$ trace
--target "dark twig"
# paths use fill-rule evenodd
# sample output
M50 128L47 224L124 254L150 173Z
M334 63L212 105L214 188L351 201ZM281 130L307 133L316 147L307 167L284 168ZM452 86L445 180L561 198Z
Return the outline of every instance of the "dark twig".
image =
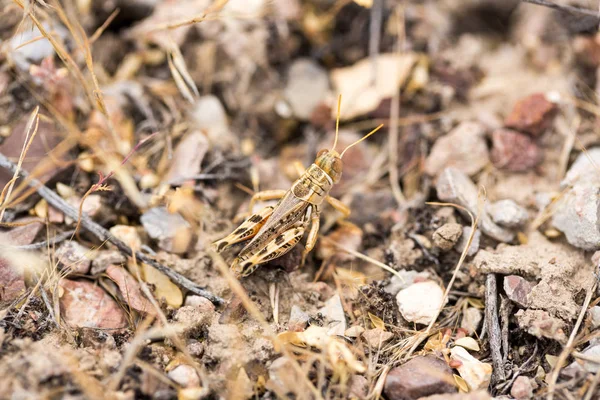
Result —
M598 18L600 17L598 12L596 11L582 8L566 5L557 4L549 1L543 0L520 0L524 3L528 3L542 6L546 7L560 11L569 13L573 14L577 14L595 17Z
M501 349L502 343L501 336L501 332L498 319L497 288L497 282L496 275L491 273L486 276L486 289L485 312L487 330L489 337L490 349L494 370L495 382L504 381L505 376L504 366Z
M89 232L103 242L107 241L113 244L124 254L130 257L134 256L137 259L157 269L166 275L175 283L185 289L195 294L206 298L218 305L222 304L225 301L221 298L200 287L185 277L139 251L135 252L124 242L114 236L107 230L92 220L83 212L80 219L80 225ZM69 204L57 194L48 188L38 180L32 178L27 181L28 186L35 188L40 196L46 200L49 204L63 212L65 215L74 220L78 220L80 216L77 210ZM16 165L0 152L0 167L14 173L16 169ZM20 175L27 178L29 174L21 168Z
M11 246L12 249L25 250L36 250L44 248L58 244L67 239L73 235L75 231L74 230L70 230L61 233L52 238L48 240L43 241L27 245L15 246Z

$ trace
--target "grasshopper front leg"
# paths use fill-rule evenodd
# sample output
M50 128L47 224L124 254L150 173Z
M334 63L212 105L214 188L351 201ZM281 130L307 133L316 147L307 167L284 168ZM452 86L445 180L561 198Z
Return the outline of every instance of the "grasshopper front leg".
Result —
M243 277L249 275L255 270L257 266L266 262L277 258L285 254L295 246L303 236L305 231L305 225L291 228L277 236L272 240L262 249L258 249L254 252L249 254L242 258L239 257L235 259L231 267L232 271L239 277Z
M229 246L236 243L250 239L256 235L261 228L266 222L273 212L274 208L273 206L267 206L257 213L250 216L234 231L224 238L213 243L213 247L216 252L220 252Z

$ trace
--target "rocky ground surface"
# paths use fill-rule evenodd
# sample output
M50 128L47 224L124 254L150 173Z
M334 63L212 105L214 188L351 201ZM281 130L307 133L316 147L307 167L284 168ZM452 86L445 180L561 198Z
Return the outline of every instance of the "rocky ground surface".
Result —
M516 1L258 0L185 0L39 1L0 0L0 249L0 397L67 399L346 399L594 399L600 394L600 294L597 283L600 252L600 109L597 104L600 39L593 11L557 10ZM210 245L236 228L253 192L288 188L321 148L329 148L334 141L337 95L342 94L338 149L346 147L383 122L385 128L345 153L342 179L329 193L352 208L349 218L324 205L318 242L301 267L303 244L239 281L227 270L242 244L215 254ZM587 2L568 1L561 4L586 8Z

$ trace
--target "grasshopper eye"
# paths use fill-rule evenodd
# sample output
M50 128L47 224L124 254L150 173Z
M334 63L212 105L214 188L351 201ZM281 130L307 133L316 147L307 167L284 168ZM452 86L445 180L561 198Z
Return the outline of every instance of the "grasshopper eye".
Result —
M320 150L317 154L317 158L320 157L328 152L328 150L327 149L324 149Z
M343 167L342 160L338 158L335 158L332 165L332 169L337 172L341 172Z

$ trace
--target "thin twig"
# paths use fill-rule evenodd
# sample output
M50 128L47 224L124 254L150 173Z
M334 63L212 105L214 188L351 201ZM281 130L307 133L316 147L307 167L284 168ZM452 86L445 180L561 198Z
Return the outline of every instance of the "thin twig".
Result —
M406 200L399 183L398 158L399 124L400 90L396 90L392 98L391 104L388 146L389 151L388 156L389 165L388 163L390 185L395 199L399 207L403 206ZM404 13L403 6L400 6L399 10L400 16L398 25L403 25L398 27L398 35L396 45L396 53L400 56L401 47L400 42L404 40Z
M475 217L473 215L469 210L462 206L451 203L428 202L427 205L448 206L454 207L467 213L471 220L471 232L468 238L467 243L455 268L453 274L444 294L441 304L436 313L427 327L426 330L418 334L407 354L403 357L407 361L416 349L431 333L432 329L448 299L449 293L464 261L467 256L470 247L475 233L477 229L479 219L479 215L481 212L482 206L480 206L479 214Z
M491 273L486 276L486 290L485 309L487 329L489 337L490 348L494 369L493 374L496 382L505 380L505 375L503 359L501 349L502 344L501 333L498 317L497 290L497 281L496 274Z
M11 246L12 249L23 250L36 250L50 246L53 246L60 243L65 240L72 236L75 232L74 230L70 230L61 233L50 239L43 241L27 245L15 246Z
M528 3L542 6L564 12L571 13L579 14L599 18L598 12L592 10L580 8L572 6L559 4L544 0L520 0L524 3Z
M223 304L224 300L221 298L200 287L185 277L139 251L135 252L124 242L114 236L106 229L95 222L85 214L81 214L80 225L89 232L103 242L107 241L113 244L124 254L130 257L135 256L135 258L155 268L165 274L175 283L181 287L193 293L206 298L218 305ZM35 188L39 195L46 200L49 204L63 212L65 215L74 220L78 220L79 216L78 210L74 208L57 194L51 190L38 180L32 178L27 181L28 186ZM0 167L12 172L16 171L16 165L0 152ZM20 174L25 178L30 175L23 169Z

